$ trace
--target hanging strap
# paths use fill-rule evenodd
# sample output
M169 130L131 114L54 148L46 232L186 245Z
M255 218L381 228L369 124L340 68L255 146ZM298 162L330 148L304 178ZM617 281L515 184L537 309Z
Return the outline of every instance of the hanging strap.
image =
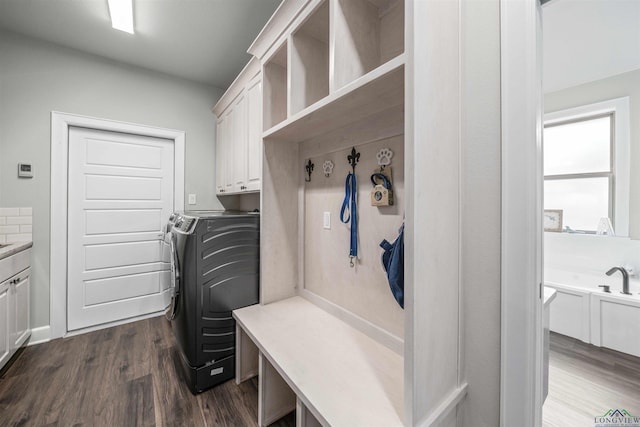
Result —
M387 177L384 174L380 173L374 173L371 177L371 181L374 187L377 185L379 185L377 181L376 183L376 178L382 180L383 184L384 187L389 190L391 189L391 184Z
M356 198L357 194L357 189L356 174L349 172L346 178L345 185L345 195L340 214L340 218L341 222L346 223L350 221L351 225L350 252L349 251L350 262L350 266L354 267L353 258L357 258L358 254L358 237L357 214L357 202Z

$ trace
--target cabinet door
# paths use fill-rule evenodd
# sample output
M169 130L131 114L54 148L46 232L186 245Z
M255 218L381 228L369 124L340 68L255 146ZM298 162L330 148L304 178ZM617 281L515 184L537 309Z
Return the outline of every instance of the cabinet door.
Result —
M9 281L0 284L0 369L9 360L10 354L10 342L11 344L9 328L10 321L9 310L10 307L9 302L9 289L10 291Z
M223 194L225 187L225 157L224 153L227 121L227 116L223 115L217 122L216 135L216 159L215 163L216 167L216 194Z
M260 75L252 81L247 88L247 120L246 127L247 131L246 176L245 185L249 191L259 191L261 188L261 172L263 150L262 149L262 82Z
M15 349L19 348L26 340L30 335L30 275L22 275L14 286L13 295L13 302L14 306L13 310L14 320L14 326L12 348Z
M226 118L226 125L224 128L224 145L223 157L225 164L223 171L224 175L223 181L224 183L224 193L234 193L234 165L233 161L234 157L237 121L237 115L232 104Z
M247 103L246 94L243 92L237 99L233 106L233 138L232 142L233 146L233 171L232 175L234 192L241 192L246 191L246 167L247 145Z

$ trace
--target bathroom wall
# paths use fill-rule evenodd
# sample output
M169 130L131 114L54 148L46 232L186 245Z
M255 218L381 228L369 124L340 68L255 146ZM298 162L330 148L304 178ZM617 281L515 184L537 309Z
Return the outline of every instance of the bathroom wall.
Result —
M640 239L640 169L633 165L640 165L640 69L629 72L551 93L544 93L544 111L548 113L626 96L630 98L630 160L630 195L629 236L633 239Z
M299 159L301 167L310 159L314 165L310 183L301 178L301 186L304 190L304 288L369 321L403 340L404 336L404 313L393 297L381 261L382 249L379 245L383 239L393 242L403 221L404 207L404 140L403 135L354 146L360 154L360 160L356 167L358 190L358 229L359 235L358 260L352 269L349 262L350 225L341 223L340 212L345 194L345 179L351 168L347 158L351 151L351 147L306 157L318 147L302 146ZM394 206L371 207L370 194L373 187L369 178L378 166L376 155L382 148L389 148L393 153L391 165L393 184ZM323 163L328 160L334 163L333 172L326 178L323 173ZM324 211L331 214L331 228L326 230L323 226Z
M632 266L637 274L640 267L640 239L640 211L640 170L632 165L640 165L640 70L635 70L614 76L562 90L545 94L544 99L545 113L561 110L621 97L628 96L630 101L630 193L630 208L629 223L630 238L545 232L545 252L544 256L545 274L547 280L567 272L601 277L604 283L609 283L615 286L621 286L621 280L615 277L609 278L603 273L613 266ZM637 277L632 279L633 286L636 286Z
M611 289L621 288L622 280L618 274L609 278L604 273L614 266L633 267L635 277L631 277L632 286L640 291L640 283L637 278L640 271L640 240L634 240L627 238L546 232L544 238L544 254L545 280L557 281L556 277L566 277L566 273L599 277L604 281L600 284L610 284L615 287Z
M213 87L122 64L84 53L31 39L12 33L0 32L0 206L33 206L32 319L33 328L45 327L49 324L50 240L50 120L51 110L186 131L185 193L197 193L198 204L188 207L194 209L218 209L222 207L214 194L214 166L215 120L211 110L224 91ZM30 179L18 179L16 166L20 161L33 164L34 177Z

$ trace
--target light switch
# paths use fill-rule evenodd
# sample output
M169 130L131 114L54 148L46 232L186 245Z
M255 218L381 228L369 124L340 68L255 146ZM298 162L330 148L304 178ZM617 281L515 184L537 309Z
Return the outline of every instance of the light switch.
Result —
M196 194L188 194L188 204L191 205L195 205L196 203Z
M324 212L323 221L323 228L326 229L330 229L331 227L331 213L329 212Z

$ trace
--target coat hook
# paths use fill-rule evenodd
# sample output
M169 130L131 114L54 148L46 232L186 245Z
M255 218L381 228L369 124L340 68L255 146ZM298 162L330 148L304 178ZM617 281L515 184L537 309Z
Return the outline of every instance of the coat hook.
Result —
M393 152L388 148L381 148L376 155L378 165L380 166L380 170L384 170L384 168L390 164L393 156Z
M332 161L330 160L326 160L323 164L323 169L325 177L329 177L331 175L334 165Z
M310 158L305 166L305 169L308 176L308 178L305 178L306 183L311 181L311 174L313 170L315 165L310 161Z
M353 174L355 174L355 168L360 158L360 153L355 151L355 147L352 147L351 154L346 157L348 161L352 167Z

